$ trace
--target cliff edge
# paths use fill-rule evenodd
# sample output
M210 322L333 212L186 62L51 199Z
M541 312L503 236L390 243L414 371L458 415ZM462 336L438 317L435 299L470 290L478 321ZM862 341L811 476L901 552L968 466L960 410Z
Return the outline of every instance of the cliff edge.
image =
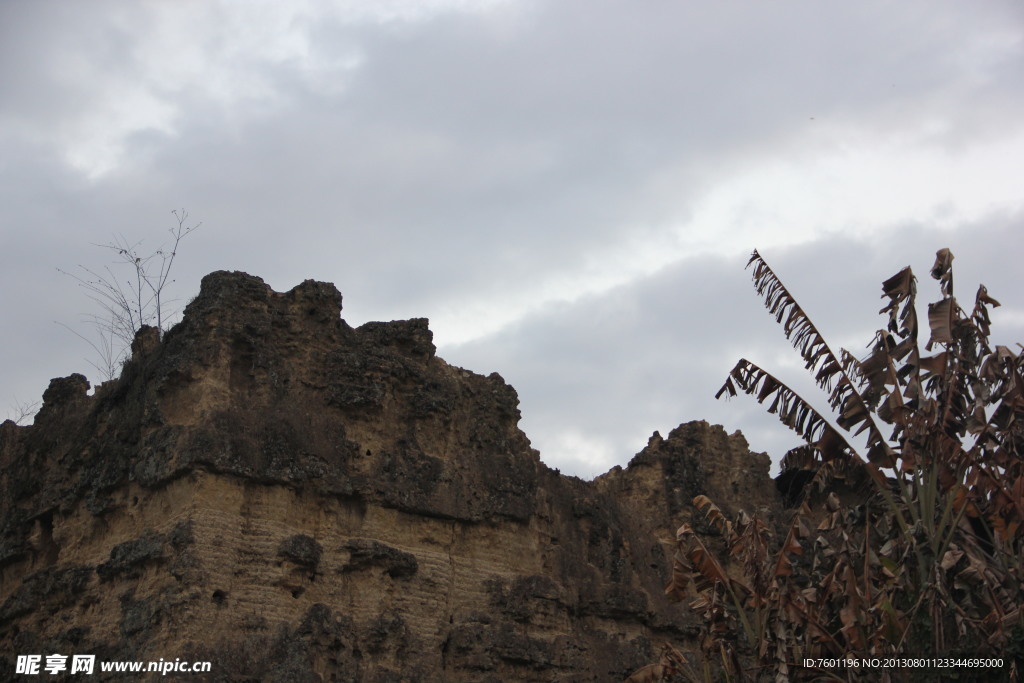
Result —
M665 599L675 529L690 518L692 496L706 492L729 511L742 506L776 516L781 508L764 454L751 453L742 436L702 422L683 424L664 438L656 433L630 464L588 482L546 468L519 427L518 395L497 373L484 377L438 359L426 319L349 326L340 316L342 297L333 285L309 281L281 294L247 273L210 273L179 324L160 339L152 328L141 331L120 378L95 388L81 375L52 380L33 426L0 425L0 678L13 678L17 654L95 654L98 660L209 660L213 668L204 680L477 681L612 681L657 658L660 641L692 639L696 625L686 608Z

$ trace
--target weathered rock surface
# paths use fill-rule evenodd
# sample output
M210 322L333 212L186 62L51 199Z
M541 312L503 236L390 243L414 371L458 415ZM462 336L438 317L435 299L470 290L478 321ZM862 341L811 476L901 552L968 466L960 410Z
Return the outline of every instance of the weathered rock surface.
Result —
M281 294L246 273L209 274L180 324L159 340L153 330L141 333L120 379L99 386L93 396L81 374L52 381L33 426L0 425L0 678L12 678L16 654L94 654L101 660L210 660L214 668L207 680L474 681L617 681L656 657L661 640L685 641L694 635L693 618L662 595L670 571L674 529L690 519L693 495L706 492L728 509L755 508L774 516L780 508L765 455L750 452L742 436L699 422L682 425L665 438L656 434L630 464L589 482L561 475L542 464L518 425L517 395L496 373L485 378L437 359L426 319L350 326L340 318L341 296L332 285L310 281Z

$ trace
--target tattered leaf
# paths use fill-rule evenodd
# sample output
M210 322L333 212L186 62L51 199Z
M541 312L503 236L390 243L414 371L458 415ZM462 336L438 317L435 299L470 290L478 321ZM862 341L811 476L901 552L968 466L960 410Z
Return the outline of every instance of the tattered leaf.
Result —
M940 343L946 344L953 342L952 330L956 303L954 298L948 298L928 305L928 316L931 333L927 348L931 348L933 344Z

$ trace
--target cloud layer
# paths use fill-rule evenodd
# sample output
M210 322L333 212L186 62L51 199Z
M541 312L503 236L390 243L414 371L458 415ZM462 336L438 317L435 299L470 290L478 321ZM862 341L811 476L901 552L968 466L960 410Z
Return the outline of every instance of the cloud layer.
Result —
M786 442L753 405L718 405L709 398L739 355L793 362L746 282L745 256L757 246L847 344L869 340L880 281L910 261L924 275L936 248L953 247L962 284L984 281L1004 305L1004 328L1018 340L1024 324L1013 252L1019 250L1024 149L1024 17L1017 3L779 3L542 2L126 3L5 3L0 8L0 172L5 336L10 359L0 370L0 387L23 403L40 394L49 376L83 370L87 348L52 322L73 324L90 304L56 268L103 264L104 254L90 245L122 233L156 247L172 222L169 209L184 206L204 227L185 243L177 275L180 297L190 296L203 273L216 269L246 269L282 290L310 277L335 282L345 295L345 317L352 322L428 315L443 357L475 370L500 372L521 392L525 428L548 463L587 477L626 461L651 431L699 417L743 429L755 448L780 456Z

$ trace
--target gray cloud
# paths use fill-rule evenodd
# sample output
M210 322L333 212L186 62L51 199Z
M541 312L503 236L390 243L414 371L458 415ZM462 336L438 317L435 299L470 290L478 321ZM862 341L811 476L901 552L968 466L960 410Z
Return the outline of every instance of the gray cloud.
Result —
M86 348L52 321L75 322L89 303L55 268L102 264L103 254L90 245L120 232L158 246L177 206L205 224L183 247L177 296L190 296L204 272L224 268L250 271L283 290L309 277L335 282L345 295L345 316L353 322L429 315L448 360L481 371L499 370L521 391L527 431L547 457L590 475L629 456L652 429L667 429L684 419L707 418L754 430L773 454L781 440L767 423L745 422L759 407L706 402L738 355L788 357L769 321L752 333L747 320L763 318L741 268L747 251L760 245L823 312L862 310L856 292L869 292L909 258L929 260L937 235L929 220L940 219L965 275L1012 274L1020 204L1011 180L1022 173L1022 11L1011 1L966 8L957 3L759 4L500 2L481 8L418 3L267 6L267 16L221 4L38 3L0 4L0 236L5 344L19 361L0 368L0 390L22 399L40 394L48 377L82 369ZM835 334L859 338L860 328L836 313ZM580 442L602 455L583 463Z
M800 440L747 396L717 402L714 397L735 362L744 356L772 372L827 414L827 403L754 290L743 258L686 260L641 281L571 305L555 305L494 336L440 351L452 363L485 371L497 370L520 391L525 431L540 443L556 446L548 456L578 473L593 476L627 460L655 429L665 433L679 423L703 418L744 432L754 449L768 451L776 461ZM1003 297L1004 307L993 310L993 342L1009 345L1024 337L1024 302L1014 299L1020 287L1014 252L991 247L1018 242L1024 213L945 233L923 226L895 227L883 242L836 238L763 254L837 352L841 346L861 357L884 320L876 314L882 306L881 282L909 264L919 279L919 319L926 321L925 304L941 297L928 272L937 249L949 246L957 256L954 265L961 304L970 307L978 284L984 283L995 298ZM586 445L591 442L604 448L588 456ZM588 437L574 443L565 434Z

